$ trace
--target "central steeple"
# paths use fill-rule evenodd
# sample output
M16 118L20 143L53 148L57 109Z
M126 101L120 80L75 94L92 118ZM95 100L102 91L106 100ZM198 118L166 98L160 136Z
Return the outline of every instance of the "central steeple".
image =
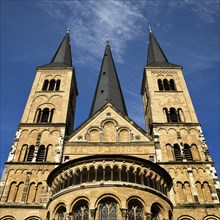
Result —
M92 105L90 113L90 117L95 113L107 103L111 103L116 109L122 113L122 114L127 115L127 112L123 96L120 85L115 66L110 47L109 42L110 41L106 41L106 46L102 62L102 64L96 89L94 96Z

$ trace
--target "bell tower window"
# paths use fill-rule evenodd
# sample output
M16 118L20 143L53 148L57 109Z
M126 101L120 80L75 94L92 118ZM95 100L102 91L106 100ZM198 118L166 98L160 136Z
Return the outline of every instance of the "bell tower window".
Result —
M170 79L170 89L173 91L177 90L176 89L175 83L173 79Z
M176 161L182 161L181 151L179 145L178 144L174 144L173 151L174 149L174 156Z
M60 87L61 81L60 79L56 80L55 79L49 80L46 79L43 84L42 89L42 91L59 91Z
M169 91L170 90L170 86L168 81L169 80L165 79L163 81L165 91Z
M187 161L193 161L192 153L191 152L190 148L188 144L184 144L183 152L184 156Z
M178 116L175 108L170 108L170 121L173 122L178 122Z
M49 108L44 108L42 111L39 107L39 109L37 109L35 116L34 122L41 123L51 123L52 121L52 120L54 113L55 109L54 108L50 110Z
M49 83L49 80L45 80L42 88L42 91L47 91Z
M27 161L30 162L31 162L34 157L35 146L33 145L31 145L28 152Z
M60 84L61 80L57 80L56 82L55 91L59 91L60 87Z
M41 122L48 122L49 114L49 110L50 109L47 108L43 109L42 113Z
M158 79L158 85L159 91L163 91L164 90L162 80L160 79Z

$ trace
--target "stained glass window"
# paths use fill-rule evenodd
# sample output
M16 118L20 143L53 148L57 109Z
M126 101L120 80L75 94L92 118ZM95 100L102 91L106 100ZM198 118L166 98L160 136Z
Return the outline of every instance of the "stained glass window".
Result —
M83 205L79 206L74 210L75 220L88 220L89 218L89 210L87 205Z
M131 204L130 206L129 204L128 216L128 220L143 220L142 213L142 208L137 204Z
M117 206L115 202L105 202L107 203L102 203L100 206L100 220L117 220Z

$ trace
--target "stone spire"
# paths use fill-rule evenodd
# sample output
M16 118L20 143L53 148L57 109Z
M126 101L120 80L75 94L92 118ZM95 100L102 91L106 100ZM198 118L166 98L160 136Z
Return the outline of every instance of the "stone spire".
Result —
M70 42L70 36L69 34L70 30L68 29L66 34L63 39L57 50L49 64L44 65L37 68L43 68L60 67L72 67L71 47Z
M151 28L149 26L149 36L148 51L147 66L152 67L181 67L181 66L174 64L170 63L162 50L153 33Z
M100 72L98 82L96 88L90 113L90 117L95 113L107 103L111 103L116 109L122 113L122 114L127 115L127 112L123 96L120 85L115 66L111 51L110 49L109 40L106 41L106 46L103 58Z

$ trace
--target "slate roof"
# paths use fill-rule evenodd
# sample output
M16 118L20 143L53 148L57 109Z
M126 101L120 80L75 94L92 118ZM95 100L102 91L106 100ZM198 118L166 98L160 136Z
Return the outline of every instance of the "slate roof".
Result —
M53 57L49 64L48 64L42 66L37 67L39 68L45 68L62 67L72 67L72 64L71 49L70 41L69 30L64 37L56 52Z
M150 31L149 37L148 50L147 67L178 67L182 68L181 66L174 64L170 63L164 53L156 39L152 31Z
M107 42L103 58L100 72L98 82L96 88L90 112L90 117L100 109L108 102L112 104L116 109L122 113L122 114L127 115L127 112L124 100L119 81L115 66L110 47L110 46Z

